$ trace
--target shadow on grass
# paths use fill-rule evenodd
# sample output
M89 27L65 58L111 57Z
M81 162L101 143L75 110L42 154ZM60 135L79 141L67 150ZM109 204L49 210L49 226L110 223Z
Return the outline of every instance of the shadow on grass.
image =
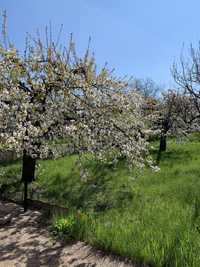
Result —
M11 160L1 161L0 163L0 167L8 167L9 165L9 167L13 165L20 164L21 164L21 159L17 159L15 160Z
M84 166L87 167L88 175L86 179L81 179L79 171L73 168L68 175L64 176L59 172L49 178L43 180L43 184L40 186L44 189L41 197L48 200L48 201L52 201L56 204L61 204L68 207L72 207L78 209L86 209L98 212L104 211L108 209L117 207L118 208L123 206L127 201L131 201L134 195L133 186L130 180L131 179L127 179L127 172L124 168L124 163L120 162L116 167L111 164L101 164L98 162L90 161ZM120 175L123 171L124 176Z
M151 149L150 152L153 158L157 163L158 164L162 163L165 164L172 164L176 163L177 164L182 163L187 161L187 162L191 160L191 153L190 151L178 150L160 151L155 149Z

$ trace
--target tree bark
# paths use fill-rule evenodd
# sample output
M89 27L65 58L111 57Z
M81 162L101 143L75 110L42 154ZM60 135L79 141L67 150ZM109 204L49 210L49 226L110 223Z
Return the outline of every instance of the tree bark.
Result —
M167 139L165 134L161 134L160 139L160 145L159 150L160 152L165 151L166 151L167 145L167 140L165 139Z
M31 156L27 155L26 151L24 151L23 156L22 176L22 181L24 184L24 191L23 198L24 212L26 212L28 208L28 184L32 182L35 178L35 173L36 159L32 158Z
M24 183L24 199L23 200L24 212L26 212L28 208L28 182L25 178Z

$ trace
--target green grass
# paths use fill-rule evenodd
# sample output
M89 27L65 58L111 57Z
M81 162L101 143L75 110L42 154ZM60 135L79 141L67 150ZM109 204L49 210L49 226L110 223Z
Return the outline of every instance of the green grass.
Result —
M37 180L32 186L32 195L37 198L68 207L71 211L69 217L70 223L64 220L56 219L54 225L59 226L57 231L64 235L70 231L70 237L85 240L91 244L130 258L139 262L145 262L154 266L171 267L200 267L200 261L200 163L200 143L196 137L183 143L176 143L170 139L167 152L163 153L160 163L161 170L155 173L148 169L134 180L121 161L116 167L108 164L100 165L93 161L88 162L89 171L88 180L81 180L76 162L76 155L55 160L41 161ZM18 173L20 169L18 164L0 167L4 170L4 179L7 171L10 176ZM151 153L156 156L156 147Z

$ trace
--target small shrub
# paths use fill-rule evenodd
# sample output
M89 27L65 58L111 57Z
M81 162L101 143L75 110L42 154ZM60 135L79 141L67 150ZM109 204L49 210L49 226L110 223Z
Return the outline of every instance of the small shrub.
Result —
M53 226L54 232L60 236L61 237L65 237L67 239L73 239L74 237L75 228L77 221L76 223L76 219L74 215L70 215L66 218L57 218L54 223Z
M70 214L66 217L58 217L54 218L53 225L53 233L66 240L76 240L83 239L88 225L90 225L90 230L92 226L93 217L88 214L80 212L75 212L77 213L72 213Z

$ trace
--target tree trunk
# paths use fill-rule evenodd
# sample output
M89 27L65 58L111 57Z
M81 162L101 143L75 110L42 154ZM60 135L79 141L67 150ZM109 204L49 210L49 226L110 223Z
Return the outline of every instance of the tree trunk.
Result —
M160 139L160 144L159 151L162 152L162 151L166 151L167 144L166 135L164 134L165 135L161 134Z
M24 212L26 212L28 208L28 182L26 178L24 181L24 198L23 196L24 199L23 200Z
M28 184L32 182L33 181L35 177L35 173L36 159L32 158L31 156L27 155L26 151L24 151L23 155L23 159L22 176L22 181L24 184L24 192L23 196L24 206L24 212L26 212L28 208Z

